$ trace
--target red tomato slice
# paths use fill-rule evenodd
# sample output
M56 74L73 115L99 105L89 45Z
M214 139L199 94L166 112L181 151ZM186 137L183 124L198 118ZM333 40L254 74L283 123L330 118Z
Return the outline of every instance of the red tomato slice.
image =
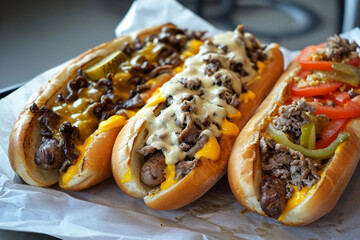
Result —
M304 70L320 70L324 71L328 70L332 70L332 64L335 62L329 61L313 61L312 58L312 54L324 48L325 43L321 43L323 44L316 45L312 45L305 47L299 55L297 61L298 59L298 62ZM355 66L358 66L360 61L359 57L356 58L351 60L350 61L346 63L351 65Z
M342 106L337 106L333 107L324 105L320 105L322 104L318 102L310 102L308 103L316 108L316 110L315 115L324 114L326 115L331 119L349 118L360 117L360 98L358 99L353 98Z
M336 104L341 105L345 104L347 102L351 99L349 94L347 92L335 91L336 92L332 92L324 96L325 99L329 99L335 101Z
M323 129L321 138L318 142L317 140L316 147L317 149L321 148L325 148L328 146L335 140L339 133L345 129L347 122L348 124L349 119L333 119L335 120L331 120L329 124Z
M319 83L319 84L315 86L311 86L302 88L298 88L294 83L292 83L291 90L292 95L308 97L312 96L316 96L323 95L327 94L336 90L343 85L344 85L344 83L338 82L329 82L327 83Z

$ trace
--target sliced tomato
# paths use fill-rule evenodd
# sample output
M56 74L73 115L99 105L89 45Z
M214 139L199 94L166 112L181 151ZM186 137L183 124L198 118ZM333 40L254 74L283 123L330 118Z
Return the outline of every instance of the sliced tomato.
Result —
M300 88L299 89L293 81L291 88L291 91L292 95L308 97L312 96L316 96L323 95L327 94L336 90L343 85L345 84L340 82L335 82L319 83L318 85Z
M299 77L302 79L306 79L306 78L310 73L311 75L311 71L307 70L301 69L297 75Z
M318 142L317 140L316 147L317 149L321 148L325 148L328 146L335 140L339 133L345 129L347 122L348 124L349 119L345 118L346 119L335 119L331 120L329 124L324 128L322 132L321 138Z
M316 45L312 45L305 47L299 55L297 61L298 59L298 62L304 70L320 70L324 71L328 70L332 70L332 64L335 62L329 61L313 61L312 58L312 54L324 48L325 43L321 43L323 44ZM346 63L351 65L355 66L358 66L360 61L359 57L356 58L351 60Z
M342 105L349 101L351 99L349 94L347 92L335 91L324 96L325 99L329 99L334 101L337 105Z
M315 101L314 102L310 102L308 103L316 108L316 110L315 115L324 114L326 115L331 119L349 118L360 117L360 98L357 99L357 97L352 99L346 103L342 106L337 106L333 107L331 106L323 105L319 102Z

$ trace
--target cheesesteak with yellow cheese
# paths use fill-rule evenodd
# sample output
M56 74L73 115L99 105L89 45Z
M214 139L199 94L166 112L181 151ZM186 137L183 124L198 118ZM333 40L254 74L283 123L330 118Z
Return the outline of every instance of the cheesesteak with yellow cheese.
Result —
M199 53L188 58L185 62L182 70L155 92L145 105L124 127L117 137L112 154L112 169L116 182L123 191L134 198L144 198L146 205L154 209L164 210L179 208L188 204L200 197L224 175L226 169L228 157L234 141L240 131L260 103L271 89L283 70L283 59L277 43L264 46L251 34L245 32L241 24L234 32L228 32L208 38L200 48Z
M187 57L197 53L199 46L203 44L202 40L204 32L193 32L182 30L171 24L167 24L146 29L126 35L120 37L89 50L75 59L56 75L42 86L31 98L14 123L10 138L9 157L13 169L27 183L31 185L46 187L59 182L61 188L69 190L81 190L91 186L111 176L111 152L116 136L129 117L142 107L154 91L176 73L182 69L182 64Z

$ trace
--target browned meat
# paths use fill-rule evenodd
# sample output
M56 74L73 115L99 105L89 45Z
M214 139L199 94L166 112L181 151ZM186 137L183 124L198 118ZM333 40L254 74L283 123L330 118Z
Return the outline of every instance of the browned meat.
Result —
M175 179L178 179L182 177L187 175L197 164L198 163L198 159L195 159L191 161L181 161L176 164L175 170L176 172Z
M311 123L309 116L305 113L315 113L315 108L308 104L302 99L298 101L294 101L291 105L284 105L279 108L279 112L280 116L276 117L273 122L274 126L288 135L290 140L298 145L300 143L301 129L302 125L306 123Z
M240 62L236 62L232 60L230 62L230 70L231 70L237 73L242 77L244 77L248 75L248 74L244 68L243 69L243 64Z
M137 109L141 107L145 104L144 100L142 99L139 93L138 92L135 96L130 99L126 100L122 105L123 108L126 109Z
M357 56L356 50L359 47L355 41L351 42L350 43L348 39L342 38L335 34L334 38L329 38L325 44L323 52L321 52L320 56L321 60L327 60L335 62L340 62L344 60L353 56Z
M77 99L78 97L78 90L82 88L90 86L89 85L89 83L85 76L82 74L82 70L77 77L76 78L76 79L69 81L67 85L68 94L65 99L67 101L73 101Z
M201 85L201 81L197 78L181 78L179 81L180 83L184 85L184 87L189 89L192 90L197 90L199 89Z
M57 125L60 119L59 115L58 115L50 109L45 107L46 106L42 106L40 109L40 114L41 114L38 120L40 123L42 127L41 130L41 136L52 137L53 133L52 128ZM34 109L32 110L36 111L36 109L33 105Z
M149 146L145 146L142 148L137 150L138 153L144 156L147 156L155 152L156 150L156 148Z
M286 204L285 193L285 181L282 180L273 176L270 176L270 175L265 178L263 183L261 187L260 193L261 195L260 202L262 210L269 216L276 219L281 215Z
M180 107L183 112L186 112L191 113L196 112L197 108L196 110L195 98L190 98L190 100L184 99L184 100L181 105L181 107Z
M202 135L196 142L196 144L192 147L191 147L187 153L187 156L191 157L189 158L194 158L194 157L196 153L197 152L201 149L202 149L206 142L208 142L209 138L209 136L207 135Z
M107 119L111 116L115 114L121 107L119 104L114 104L110 97L105 95L104 94L101 98L100 103L98 103L94 104L93 108L93 112L96 117L97 117L99 121L102 121Z
M232 91L233 91L232 84L231 85L231 80L227 75L219 74L221 73L216 73L215 76L216 81L215 83L216 85L225 87Z
M76 126L72 126L70 122L63 122L59 129L60 134L63 139L64 143L63 144L63 148L66 158L71 161L77 159L77 158L79 154L77 150L75 148L75 141L78 139L79 135L79 130Z
M172 66L170 65L166 65L162 66L159 66L153 69L149 74L149 78L153 78L165 73L172 73Z
M129 56L134 52L135 52L135 48L130 44L127 42L121 49L122 52Z
M43 138L39 147L35 154L35 162L40 168L48 170L52 170L60 167L65 160L65 156L62 147L57 140L53 139L45 138Z
M293 188L289 185L291 184L297 187L299 190L305 186L311 188L320 178L317 172L321 166L312 162L312 160L303 156L301 153L279 144L277 144L274 140L263 137L260 140L260 147L262 159L262 168L265 174L272 175L285 181L286 183L286 198L289 199L293 193Z
M161 183L165 180L166 166L165 161L165 157L161 151L157 151L147 159L141 168L140 177L142 182L147 185L151 187L155 187Z
M222 65L220 61L212 57L212 55L207 59L205 59L203 60L206 65L205 69L205 73L207 76L211 76L222 67Z
M191 117L190 113L186 112L185 114L184 112L185 118L185 122L186 126L181 132L178 138L180 142L191 143L195 142L197 136L199 135L200 131L194 123L194 122L191 118Z
M229 104L235 107L236 109L240 103L236 94L232 94L229 90L225 90L220 93L219 97L227 102L227 104Z

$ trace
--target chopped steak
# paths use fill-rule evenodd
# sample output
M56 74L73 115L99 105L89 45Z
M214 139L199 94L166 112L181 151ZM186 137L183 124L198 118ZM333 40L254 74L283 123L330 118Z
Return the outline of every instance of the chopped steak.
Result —
M161 151L156 151L155 153L148 158L147 159L141 168L140 178L143 183L151 187L154 187L158 185L164 181L165 179L166 168L165 157Z
M288 135L290 140L298 145L300 142L301 132L301 128L303 124L311 122L309 117L306 113L315 113L315 108L308 104L302 99L300 101L295 101L289 105L280 106L279 110L280 116L274 118L273 124L277 129L282 131Z
M239 74L240 74L240 76L244 77L248 75L248 74L244 68L242 63L240 62L236 62L232 60L230 62L230 69L235 72Z
M327 42L325 44L323 51L319 52L316 56L319 57L315 60L324 60L336 62L341 62L346 59L351 59L357 57L358 55L356 51L359 47L355 41L351 42L350 43L348 39L342 38L335 34L334 38L328 38Z
M265 173L279 178L286 182L286 188L287 192L286 197L288 199L292 196L293 190L290 184L296 186L299 190L305 186L311 188L320 178L317 172L321 166L318 164L312 162L312 160L306 157L302 154L289 148L277 143L273 139L268 139L263 136L260 140L260 145L262 160L262 168Z
M186 127L183 129L178 138L180 142L190 143L188 144L190 144L195 142L196 138L200 133L201 130L194 124L194 122L191 118L191 117L190 113L186 113L188 112L184 113Z
M277 219L280 216L284 209L286 204L286 200L285 195L286 185L285 181L271 175L268 175L264 180L264 181L261 187L260 193L261 195L260 202L262 210L269 216Z
M189 149L188 153L187 151L187 156L191 157L192 159L196 153L197 152L201 149L202 149L206 142L208 142L209 138L209 136L204 134L205 135L203 135L197 140L195 145Z
M78 139L79 135L79 130L76 126L72 126L70 122L64 122L60 127L59 132L60 130L60 134L64 141L63 147L66 158L71 161L77 159L77 158L79 154L75 148L75 141Z
M197 90L199 89L201 85L201 81L197 78L181 78L179 82L184 85L184 87L189 89L192 90Z
M211 76L222 67L222 65L220 61L216 59L211 55L208 59L205 59L203 60L205 63L206 64L205 73L207 76Z
M45 107L46 106L42 106L40 109L40 114L41 114L38 120L40 123L42 127L41 130L41 136L52 137L53 133L52 128L57 125L60 119L59 115L58 115L50 109ZM32 104L33 110L34 111L36 111L36 107L33 105Z
M229 90L225 90L220 93L219 97L227 102L227 104L229 104L236 108L237 108L240 103L236 94L232 94Z
M122 105L123 108L129 110L133 109L137 109L141 107L145 104L144 100L142 99L139 93L138 92L135 96L130 99L126 100Z
M181 161L176 164L175 168L176 174L174 179L179 179L179 178L187 175L198 163L198 159L195 159L191 161Z
M137 150L138 153L144 156L150 155L151 154L155 152L156 150L157 149L151 146L145 146L142 148Z

